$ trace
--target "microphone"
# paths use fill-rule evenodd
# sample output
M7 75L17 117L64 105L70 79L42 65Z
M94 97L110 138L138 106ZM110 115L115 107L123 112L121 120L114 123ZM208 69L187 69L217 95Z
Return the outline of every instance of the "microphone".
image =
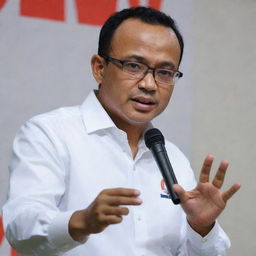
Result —
M174 190L172 186L173 184L177 184L177 180L175 176L174 172L168 157L167 152L165 148L165 142L164 137L161 132L157 129L156 128L152 128L145 133L144 138L146 146L150 149L159 168L161 172L165 182L167 189L172 200L174 204L178 204L180 203L180 199L176 192Z

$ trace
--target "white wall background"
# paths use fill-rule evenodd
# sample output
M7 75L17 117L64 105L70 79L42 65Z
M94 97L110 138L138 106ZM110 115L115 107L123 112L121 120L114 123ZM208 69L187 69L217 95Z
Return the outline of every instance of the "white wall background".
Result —
M256 13L256 0L234 0L222 1L218 0L212 1L197 0L193 2L193 31L192 36L194 60L193 65L193 97L191 158L194 169L199 171L201 162L207 152L215 154L218 163L221 159L227 159L231 162L226 180L226 187L239 180L243 186L238 193L229 203L220 220L231 239L232 245L229 255L234 256L249 256L256 255L255 231L256 225L256 208L255 204L256 184L256 138L255 134L256 128Z
M202 0L163 0L162 10L172 15L177 21L185 39L185 55L181 68L185 76L176 87L169 107L156 121L158 127L185 152L197 174L205 155L209 153L216 155L216 163L225 158L231 162L225 187L237 181L242 182L242 189L229 203L227 208L221 217L220 222L231 238L232 246L229 255L235 256L246 255L251 256L256 254L254 236L256 209L254 196L255 192L256 150L254 132L256 128L255 112L256 108L256 88L255 84L256 56L256 0L244 0L208 1ZM4 202L7 186L8 173L7 168L13 137L21 124L34 115L60 106L80 104L91 89L97 87L90 73L89 57L96 52L99 27L77 24L73 0L66 0L67 12L67 19L65 23L19 16L19 0L9 0L0 12L0 166L0 205ZM118 8L128 7L127 0L118 0ZM0 255L8 255L5 248L1 248ZM147 0L140 3L146 4Z

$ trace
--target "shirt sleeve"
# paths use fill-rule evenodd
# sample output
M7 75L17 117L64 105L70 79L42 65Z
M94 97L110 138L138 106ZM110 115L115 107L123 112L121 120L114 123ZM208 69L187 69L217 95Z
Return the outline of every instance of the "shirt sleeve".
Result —
M230 241L229 239L217 221L216 221L214 226L212 230L205 236L203 237L201 236L191 228L189 224L186 221L186 239L183 248L184 250L190 253L184 254L177 254L180 255L187 255L194 256L198 255L205 256L223 256L227 255L227 250L230 246Z
M66 165L64 161L64 148L60 141L53 131L49 129L37 120L29 120L19 131L15 138L13 146L13 155L9 166L10 172L10 185L8 199L3 208L3 219L6 236L12 247L21 254L30 255L58 255L81 244L73 240L68 231L68 223L73 211L66 211L64 204L61 210L59 206L62 199L65 195L66 187Z

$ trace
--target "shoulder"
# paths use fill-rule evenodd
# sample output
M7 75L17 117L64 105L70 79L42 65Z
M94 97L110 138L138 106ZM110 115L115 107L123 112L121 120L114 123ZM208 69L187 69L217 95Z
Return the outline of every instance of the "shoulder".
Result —
M81 127L83 124L81 116L80 108L78 105L73 107L65 107L53 110L46 113L40 114L33 117L24 123L20 128L17 133L15 137L16 140L22 141L24 140L32 142L38 142L40 141L45 143L47 140L54 142L59 141L65 139L66 136L74 133L74 127L76 126Z
M79 127L82 131L83 124L80 111L79 106L75 106L73 107L65 107L53 110L52 111L34 116L23 124L18 131L14 139L13 146L13 151L17 154L21 156L43 156L44 159L49 158L54 158L54 156L64 156L63 159L66 159L67 154L68 150L66 140L72 140L72 136L76 133L75 126ZM57 160L55 157L55 163Z
M74 124L78 124L81 125L82 121L81 115L80 108L79 106L74 106L70 107L64 107L60 108L44 113L35 116L29 119L22 127L22 128L27 127L36 127L49 132L56 133L62 133L62 131L66 131L71 127L76 125Z
M28 122L48 125L52 125L52 126L60 124L69 123L73 121L79 120L81 116L80 107L78 106L73 106L71 107L64 107L60 108L44 113L37 115L28 120Z
M182 164L190 165L189 161L182 151L174 144L171 142L167 140L165 140L165 146L170 159L175 159L175 161L178 161L184 163Z

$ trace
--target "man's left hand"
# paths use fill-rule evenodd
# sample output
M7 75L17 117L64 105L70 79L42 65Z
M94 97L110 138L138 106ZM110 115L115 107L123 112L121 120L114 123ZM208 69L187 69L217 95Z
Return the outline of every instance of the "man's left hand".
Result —
M179 196L181 200L181 205L183 209L187 215L188 222L192 228L202 236L204 236L208 234L214 225L215 221L220 214L224 209L228 200L239 190L241 184L236 183L227 190L223 192L220 190L223 184L227 168L228 168L228 161L222 161L212 182L209 182L209 178L212 165L214 157L212 155L208 155L205 159L202 167L200 175L199 182L195 189L189 191L185 191L180 185L176 184L173 187L176 192Z

